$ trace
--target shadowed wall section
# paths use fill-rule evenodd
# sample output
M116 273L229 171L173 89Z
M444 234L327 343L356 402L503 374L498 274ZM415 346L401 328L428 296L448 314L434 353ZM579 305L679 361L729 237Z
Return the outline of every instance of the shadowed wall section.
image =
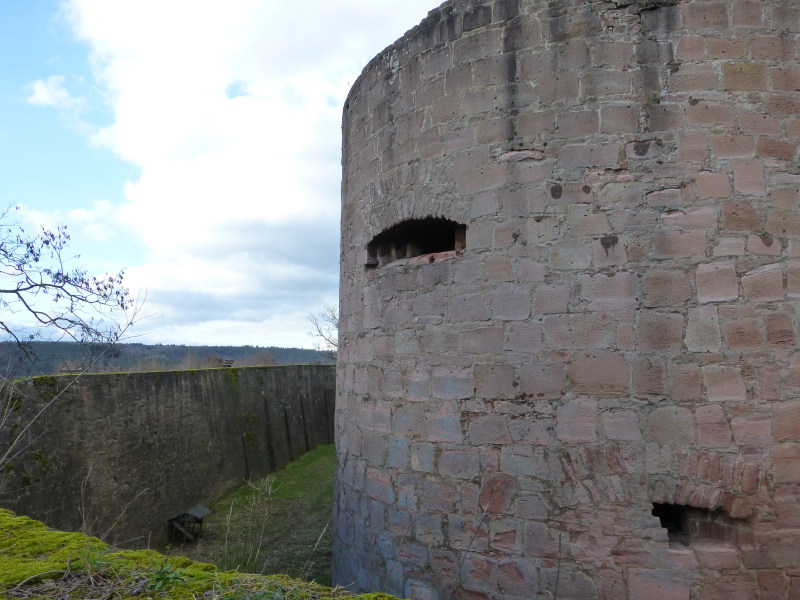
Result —
M334 583L421 600L553 599L594 599L667 600L800 597L800 354L795 353L800 292L800 78L797 61L800 8L795 0L450 0L431 12L423 22L369 63L352 89L344 109L340 339L336 431L340 465L337 491ZM429 218L466 227L465 245L420 255L412 226ZM384 239L401 230L410 234L387 245Z
M34 425L25 451L13 459L6 474L0 506L68 531L83 527L82 506L90 532L100 536L113 527L106 539L118 543L133 539L135 547L145 545L150 531L154 543L164 538L168 518L199 502L207 502L250 478L261 477L295 459L315 445L333 442L334 366L286 366L83 376ZM40 403L47 400L70 380L66 377L40 377L23 386L22 393ZM15 422L26 423L32 413L27 410L15 415ZM0 447L7 448L7 439L2 436Z

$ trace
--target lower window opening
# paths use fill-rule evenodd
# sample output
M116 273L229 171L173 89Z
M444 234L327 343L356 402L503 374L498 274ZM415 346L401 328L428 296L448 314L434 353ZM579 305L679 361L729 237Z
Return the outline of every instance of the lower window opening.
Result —
M459 251L465 249L466 233L466 226L443 218L425 218L405 221L377 235L367 246L368 254L367 267L374 267L386 265L396 260L450 251Z
M738 530L743 522L733 518L719 510L713 511L706 509L682 505L653 503L652 515L658 517L662 527L667 530L670 542L679 543L687 545L695 541L709 541L734 544Z

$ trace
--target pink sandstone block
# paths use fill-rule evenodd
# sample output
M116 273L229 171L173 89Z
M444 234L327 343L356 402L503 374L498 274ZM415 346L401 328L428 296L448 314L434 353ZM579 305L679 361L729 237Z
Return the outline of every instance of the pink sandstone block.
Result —
M693 296L687 276L680 270L669 271L648 269L643 276L643 287L644 305L648 307L675 306L682 305Z
M726 261L699 265L695 276L698 300L699 303L720 302L735 300L739 298L738 280L735 268L732 262Z
M750 196L763 197L767 195L764 174L764 165L763 161L757 160L743 161L737 159L734 163L734 187L736 191L741 194Z
M773 404L773 435L775 440L781 442L792 440L800 438L800 401L784 402Z
M477 418L469 425L469 440L471 444L476 446L490 444L511 444L511 437L509 431L507 419L503 416L499 415L489 415Z
M721 347L721 339L718 313L715 305L689 309L689 318L684 343L690 352L718 352Z
M559 407L557 413L557 437L560 442L569 444L578 443L589 443L597 441L597 400L579 398Z
M746 400L746 390L740 369L732 367L713 365L702 366L703 382L706 388L708 401L713 402L742 402Z
M638 417L636 413L632 411L621 410L604 412L601 419L603 428L606 438L610 440L621 441L637 442L642 440L642 436Z
M473 370L474 381L476 388L476 396L491 399L501 399L514 398L516 395L515 378L515 368L511 365L476 365Z
M730 196L731 192L731 184L728 175L724 173L715 173L703 171L696 175L696 185L699 198L726 198Z
M731 433L728 421L721 406L719 405L707 405L697 407L695 411L695 416L697 424L697 431L698 445L703 448L711 448L728 446L731 442Z
M601 314L571 314L567 315L552 315L544 318L544 330L548 347L553 350L610 348L613 344L616 330L614 321L607 315Z
M543 364L535 363L522 366L520 374L520 390L523 395L528 397L532 400L549 400L560 399L564 394L566 382L566 364Z
M667 444L687 444L695 442L696 434L691 409L680 407L662 407L651 411L645 431L645 441Z
M773 482L777 484L795 484L800 483L800 443L785 443L775 445L772 452L772 466Z
M754 270L742 276L742 285L746 298L753 302L775 302L784 300L783 283L783 272L780 264L771 264Z
M709 542L698 542L691 545L701 566L716 570L731 570L739 568L739 551L735 546Z
M780 256L782 253L782 245L781 241L768 235L750 235L747 241L747 251L753 254L772 256Z
M686 258L700 256L704 256L706 249L706 230L692 230L690 231L656 231L653 237L654 243L654 257L659 259L672 258Z
M679 351L682 347L682 342L684 326L684 319L683 315L676 313L645 312L639 319L639 334L638 339L640 351L645 352L662 351L666 350Z
M588 302L588 311L616 311L631 310L637 308L639 304L638 293L638 275L634 272L617 272L612 275L601 273L594 275L580 275L578 281L581 287L581 297Z
M759 446L764 447L772 444L773 439L772 434L772 422L769 416L764 414L753 414L749 415L734 417L731 421L731 426L736 444L739 446Z
M569 367L569 376L573 391L580 393L597 394L610 394L614 395L627 393L629 388L629 367L624 357L616 353L605 351L607 352L580 353L575 355Z
M629 582L630 600L690 600L690 572L678 571L669 571L638 569L629 569Z

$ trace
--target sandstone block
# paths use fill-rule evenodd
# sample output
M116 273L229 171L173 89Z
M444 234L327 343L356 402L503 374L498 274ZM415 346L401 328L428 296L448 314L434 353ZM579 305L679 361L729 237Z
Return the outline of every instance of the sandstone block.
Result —
M672 367L672 376L669 382L671 387L670 392L670 397L677 402L699 402L702 398L702 383L701 370L699 366L691 364L677 364Z
M499 327L485 327L462 332L459 337L459 346L462 352L470 354L483 354L501 352L505 343L505 334L503 328Z
M742 402L746 400L746 390L740 369L732 367L714 365L702 366L703 382L706 388L708 401L713 402Z
M769 235L750 235L747 241L747 251L753 254L772 256L780 256L782 253L782 245L781 241Z
M727 201L722 203L722 208L723 226L725 229L741 231L761 231L761 223L759 218L751 203L746 201Z
M413 470L430 473L434 473L434 445L427 443L416 443L410 445L411 457L411 466Z
M687 121L690 125L716 126L733 127L735 120L735 115L729 105L703 100L690 100L685 108Z
M800 438L800 401L784 402L773 404L773 435L775 440L780 442L792 440L796 438Z
M755 137L742 135L738 136L712 135L710 141L712 149L718 158L751 158L755 156Z
M609 316L602 314L570 314L568 315L552 315L544 318L544 330L548 347L554 350L589 349L609 348L613 346L616 328L614 322Z
M534 310L534 314L563 314L567 313L571 297L572 286L568 284L552 284L548 285L542 285L536 288Z
M535 323L515 323L508 328L506 344L505 348L510 351L524 353L535 353L542 349L542 342L543 330L541 324L537 322Z
M738 280L734 264L726 261L714 263L702 264L698 266L695 277L698 301L699 303L720 302L735 300L739 298Z
M684 322L684 318L681 314L673 313L644 312L639 319L639 334L638 339L640 352L666 351L681 351L682 345Z
M631 310L637 308L639 304L638 295L638 275L633 272L618 272L611 276L602 273L595 275L580 275L578 281L581 287L581 297L588 302L588 310L593 311L612 311Z
M366 493L373 499L389 504L395 503L395 493L389 475L373 468L368 468L366 472L365 487Z
M764 414L752 414L750 415L735 417L731 420L731 426L736 444L739 446L759 446L764 447L772 444L772 423L770 417Z
M772 462L773 482L777 484L793 484L800 483L800 443L784 443L775 445L772 452Z
M642 440L642 436L638 417L634 411L617 410L604 412L601 419L604 432L607 439L616 441L639 442Z
M671 306L682 305L693 296L687 276L681 271L647 270L643 277L643 287L644 305L648 307Z
M726 63L721 64L725 90L732 91L766 91L767 87L767 79L768 69L765 64L756 62L749 62L745 63L736 63L732 64Z
M679 407L662 407L651 411L645 431L645 441L668 444L683 444L695 442L696 434L691 409Z
M520 374L520 390L522 394L533 400L547 400L560 399L564 393L566 381L566 365L562 364L547 365L534 363L522 366Z
M484 298L478 294L465 294L453 297L450 302L449 313L454 322L475 321L484 321L490 319Z
M710 542L693 543L692 548L695 552L699 563L704 567L716 570L731 570L739 568L739 550L734 546L730 545L726 545Z
M700 161L705 160L707 152L707 134L703 131L690 130L681 132L679 138L679 156L682 160L693 161Z
M631 600L690 600L690 575L688 571L669 571L638 569L629 569L629 587Z
M776 210L771 210L768 215L766 229L768 233L780 237L795 237L800 235L800 216L795 212Z
M723 332L727 346L732 350L737 351L744 351L760 349L764 343L764 337L755 319L741 319L739 320L726 322L723 327Z
M595 167L612 166L616 165L619 159L620 151L620 146L617 144L586 144L582 145L576 145L566 146L561 149L559 159L559 163L561 167L567 169L585 167Z
M697 424L697 431L698 445L703 448L713 448L731 445L731 433L728 421L720 405L706 405L697 407L695 411L695 416Z
M600 128L602 133L617 134L629 134L638 132L640 107L639 103L627 103L618 105L611 104L602 106L600 113Z
M764 319L767 338L767 343L773 347L789 349L794 347L795 343L794 326L790 315L786 313L781 312L779 313L773 313L765 315Z
M452 477L462 479L472 479L478 476L480 472L480 466L479 455L477 449L457 446L447 446L441 450L438 461L438 470L440 475L447 477Z
M472 397L474 390L472 375L468 370L447 368L439 368L434 370L432 379L434 396L438 398L449 399L459 399Z
M518 321L527 319L531 311L531 292L529 286L515 285L501 285L492 293L492 308L495 319L510 321Z
M764 165L762 161L758 160L734 160L734 188L736 192L745 195L757 197L763 197L767 195L764 174Z
M662 216L662 220L666 226L681 229L709 228L717 226L718 218L718 208L713 206L708 206L689 211L676 211L671 213L667 213Z
M491 399L512 398L516 397L515 377L515 368L511 365L476 365L473 371L475 384L476 388L475 392L478 397Z
M730 196L732 188L730 180L727 174L703 171L697 174L695 181L699 198L725 198Z
M714 248L713 253L714 257L737 256L743 256L745 253L745 240L740 238L720 237L717 241L717 246Z
M659 259L672 258L686 258L700 256L704 256L706 248L706 234L705 230L694 230L685 232L661 231L656 231L653 237L654 243L654 257Z
M559 441L568 444L588 443L597 441L597 401L586 398L579 398L558 407L556 424L556 435Z
M784 296L783 287L783 274L781 264L772 264L757 269L742 276L742 286L747 299L754 302L774 302L783 300Z
M474 446L490 444L511 444L511 437L509 433L508 423L505 417L500 415L490 415L476 418L469 426L469 440Z
M662 362L654 358L646 358L642 357L635 360L633 367L633 392L638 396L648 395L655 396L660 396L665 394L664 380L664 366Z
M592 241L592 253L594 266L599 268L617 265L623 265L628 262L628 258L624 242L620 240L618 236L614 235L608 235Z
M684 342L687 348L691 352L718 352L721 347L721 339L718 315L716 306L700 306L702 307L689 309L689 318Z
M623 356L613 352L595 352L587 354L582 353L575 355L569 367L569 376L573 391L580 393L597 394L610 394L614 395L627 393L629 388L629 366Z

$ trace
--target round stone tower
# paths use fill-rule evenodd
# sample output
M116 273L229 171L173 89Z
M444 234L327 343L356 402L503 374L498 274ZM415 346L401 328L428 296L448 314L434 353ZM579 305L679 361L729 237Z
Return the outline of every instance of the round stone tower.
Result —
M798 67L800 8L796 0L449 0L371 62L352 89L344 109L340 335L336 430L340 467L336 484L334 582L421 600L552 599L688 600L800 598L800 353L795 352L800 292L800 71Z

